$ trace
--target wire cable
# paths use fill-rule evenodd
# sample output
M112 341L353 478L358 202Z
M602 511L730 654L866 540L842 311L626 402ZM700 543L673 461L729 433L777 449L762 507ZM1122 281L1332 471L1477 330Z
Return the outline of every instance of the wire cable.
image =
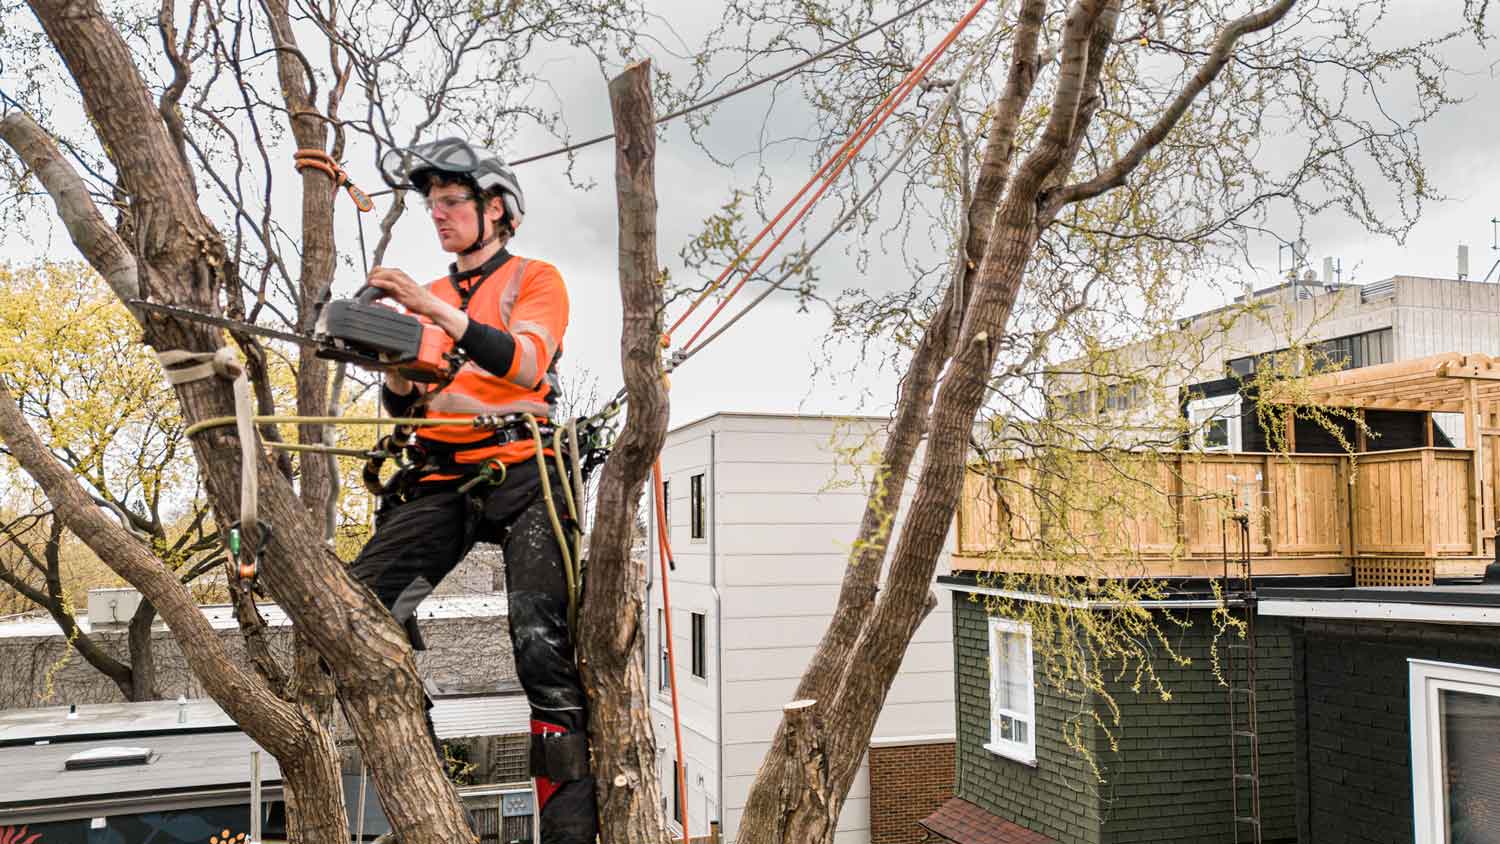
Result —
M921 138L932 130L940 118L951 109L959 96L959 91L968 77L980 63L980 58L984 51L976 50L959 76L959 80L948 90L948 94L931 114L927 115L927 120L907 139L906 143L891 160L889 164L876 180L849 208L828 230L798 262L790 267L776 280L734 315L719 328L695 346L689 340L673 359L670 367L674 369L696 354L739 321L759 304L776 291L793 276L804 268L817 252L847 225L852 221L856 214L870 202L885 183L916 147ZM1004 23L1005 16L1001 15L996 21L995 27L986 35L986 40L992 39ZM708 323L718 313L716 309L703 324L703 328L708 327ZM739 289L738 287L723 300L726 305ZM701 327L698 333L702 333Z
M711 106L775 80L788 76L906 18L932 4L935 0L923 0L915 6L848 39L785 68L755 79L723 93L689 105L657 118L656 123L661 124ZM513 166L534 162L572 152L613 139L615 135L611 133L602 135L569 145L509 162Z
M824 183L755 263L750 267L732 290L709 315L673 358L671 369L689 358L708 341L694 346L696 341L744 286L774 250L806 214L854 157L915 87L962 31L986 4L987 0L978 0L968 12L945 37L861 125L854 136L829 161L838 161L838 166L825 178ZM821 240L774 284L750 305L756 305L798 271L868 202L910 152L936 116L947 111L961 87L961 82L952 86L942 105L931 114L922 130L915 133L870 191L866 192ZM748 312L747 307L708 339L716 338ZM976 51L964 71L964 78L972 71L982 51ZM757 241L774 226L787 209L782 211L757 237ZM867 134L850 150L849 145L866 126L870 126ZM673 325L674 331L686 318L686 314ZM799 194L798 198L812 185L810 181ZM717 281L705 294L720 285ZM695 301L688 314L698 305ZM819 179L820 170L812 179Z

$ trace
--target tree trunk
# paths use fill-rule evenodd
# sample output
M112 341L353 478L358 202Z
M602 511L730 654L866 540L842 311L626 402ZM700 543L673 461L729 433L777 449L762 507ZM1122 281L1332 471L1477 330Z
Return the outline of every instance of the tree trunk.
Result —
M135 701L157 699L161 697L155 685L155 666L152 630L156 616L155 607L150 600L143 597L129 624L127 637L132 689L129 699Z
M428 753L422 686L406 636L371 593L351 579L343 563L324 545L320 523L264 455L258 453L261 521L273 527L261 579L333 673L346 716L370 767L386 813L405 844L443 844L473 840L456 793L435 757ZM31 7L77 84L94 127L114 163L130 202L125 211L145 295L164 302L213 311L220 292L238 286L221 237L198 208L192 182L122 38L93 0L32 0ZM194 453L219 524L228 526L238 520L241 447L233 429L213 428L194 436ZM155 349L215 353L222 343L220 331L188 322L154 317L147 320L146 339ZM212 378L175 386L186 423L234 414L232 391L228 380ZM230 698L213 695L231 714L252 715ZM147 595L170 621L159 595ZM254 553L256 536L249 536L245 553Z
M662 450L668 418L667 398L660 357L661 275L656 253L655 140L649 62L630 66L609 85L616 132L620 275L623 321L621 355L629 407L623 430L602 472L598 489L597 519L589 542L590 556L579 630L580 669L590 700L589 730L593 769L597 780L603 844L659 844L667 839L660 810L660 787L655 768L655 743L642 656L642 569L631 559L632 527L648 471Z
M301 256L297 321L297 331L311 332L316 311L332 284L336 263L336 245L332 219L338 188L325 173L312 167L301 170L302 197ZM278 76L289 115L288 120L298 148L323 151L327 141L326 125L310 95L305 68L294 51L300 51L285 0L269 0L266 5L268 23L277 48ZM329 362L317 357L313 348L301 347L296 372L296 402L298 416L327 416L329 397ZM302 475L300 489L305 506L320 520L324 520L337 493L337 466L335 456L306 453L300 461ZM305 444L326 444L328 425L299 425L299 441ZM335 526L326 522L324 538L331 540Z

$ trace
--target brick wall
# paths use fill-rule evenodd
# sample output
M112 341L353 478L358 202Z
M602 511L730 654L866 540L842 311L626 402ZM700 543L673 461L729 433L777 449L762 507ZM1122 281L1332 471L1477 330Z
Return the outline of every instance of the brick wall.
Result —
M1050 836L1063 844L1102 844L1099 794L1085 758L1066 745L1061 729L1070 712L1077 710L1078 702L1048 685L1040 673L1036 693L1036 764L1032 766L993 753L983 746L990 740L988 625L985 609L966 594L955 591L953 613L957 705L956 794L1002 818Z
M1326 844L1404 844L1413 840L1412 772L1410 762L1409 658L1500 668L1500 645L1493 632L1454 625L1306 620L1297 639L1305 717L1299 725L1299 770L1303 784L1299 813L1305 840Z
M1154 666L1172 700L1164 701L1149 688L1137 693L1130 688L1131 674L1106 686L1121 711L1119 728L1115 728L1119 751L1101 753L1104 841L1113 844L1156 842L1199 842L1211 844L1232 840L1229 694L1213 672L1214 627L1208 609L1176 612L1191 625L1171 636L1174 649L1191 662L1181 667L1162 657ZM1292 682L1292 640L1290 628L1278 618L1262 617L1256 620L1258 724L1260 738L1261 812L1264 842L1296 841L1295 698ZM1248 753L1241 753L1239 772L1248 772ZM1242 808L1249 806L1242 787Z
M898 746L872 747L868 756L871 796L870 816L871 844L916 844L926 837L916 822L928 816L954 794L954 742L942 742Z

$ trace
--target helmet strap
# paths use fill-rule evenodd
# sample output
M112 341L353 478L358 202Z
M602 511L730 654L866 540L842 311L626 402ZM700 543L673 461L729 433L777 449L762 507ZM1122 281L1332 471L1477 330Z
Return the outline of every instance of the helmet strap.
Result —
M486 235L487 221L485 213L486 200L476 192L475 202L478 220L479 232L474 243L459 253L461 255L467 255L472 254L482 249L499 238L499 226L495 227L494 231Z

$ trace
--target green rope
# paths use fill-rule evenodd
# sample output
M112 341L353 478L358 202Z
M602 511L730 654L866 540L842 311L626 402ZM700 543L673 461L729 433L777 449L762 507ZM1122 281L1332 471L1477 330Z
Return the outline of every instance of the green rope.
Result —
M553 498L544 451L545 441L542 436L536 419L532 414L526 413L522 415L530 429L536 444L535 457L539 470L539 476L545 504L558 543L567 582L569 627L576 637L577 621L578 584L569 545Z
M254 424L322 424L383 425L392 424L418 427L455 425L469 427L474 427L473 419L439 419L396 417L289 416L254 416ZM235 424L235 416L211 417L187 427L185 434L190 437L205 430Z

